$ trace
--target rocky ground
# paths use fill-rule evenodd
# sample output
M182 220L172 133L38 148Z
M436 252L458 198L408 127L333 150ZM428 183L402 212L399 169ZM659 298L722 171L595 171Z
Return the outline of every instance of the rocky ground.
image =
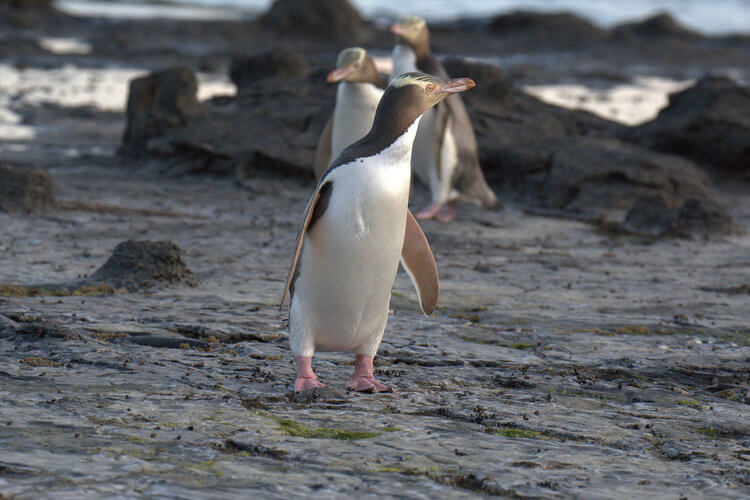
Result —
M170 132L161 131L149 148L117 155L126 126L124 102L111 108L96 104L111 82L104 77L76 90L87 98L77 104L37 98L45 89L26 82L22 92L1 86L0 104L16 115L35 139L2 138L3 186L20 186L1 193L0 249L0 498L135 496L195 498L384 495L409 497L630 497L745 498L750 490L750 395L750 305L750 197L737 150L722 141L720 165L705 160L706 148L692 147L687 157L671 156L673 142L655 143L649 129L669 138L670 124L697 117L678 115L683 102L643 128L629 128L588 115L541 104L516 89L527 83L565 81L580 72L548 73L549 49L542 43L529 49L532 66L484 76L493 88L467 101L477 120L483 161L505 207L492 212L462 206L455 224L424 223L441 275L441 305L432 317L421 316L407 275L398 274L388 328L376 364L376 375L397 390L393 395L360 395L344 391L353 360L346 354L318 354L315 369L330 389L299 395L291 393L294 372L288 349L286 312L277 311L299 218L313 183L297 165L304 163L308 138L300 138L299 153L277 153L254 143L221 142L189 120ZM26 54L2 52L15 71L52 71L63 66L156 69L180 62L199 70L198 87L223 81L237 36L262 38L269 48L276 39L221 22L154 35L171 49L148 54L126 37L117 51L97 21L67 21L45 26L45 13L36 24L7 31L25 39L75 33L93 43L90 55L52 54L31 43ZM687 197L721 209L721 216L699 220L732 221L720 231L672 231L635 236L627 230L640 213L619 198L656 194L665 198L656 215L674 212L673 228ZM313 71L298 93L261 86L203 105L200 117L221 124L230 115L257 119L253 110L273 99L303 99L316 80L316 65L333 58L335 50L318 41L304 54ZM743 45L716 52L724 40L698 40L673 29L688 46L657 49L663 63L652 72L678 78L667 59L682 50L715 52L717 71L732 66ZM622 175L614 183L597 181L584 169L574 187L584 189L562 204L555 199L561 180L589 158ZM722 80L693 90L731 132L744 123L721 110L744 107L744 93L731 86L729 101L713 100L711 89L727 84ZM169 241L178 246L154 246L162 257L141 281L126 265L140 247L126 240ZM499 59L511 58L526 41L491 39ZM228 150L185 148L179 137L210 139ZM587 34L613 44L633 35L633 28ZM143 23L116 24L113 33L138 33ZM679 70L701 76L708 57ZM472 24L452 34L480 42ZM519 147L536 133L544 137L537 149ZM349 36L383 36L364 24ZM317 116L322 112L295 107L296 116ZM627 79L632 66L607 68ZM598 86L602 80L588 74L579 83ZM417 188L413 205L420 206L427 195ZM179 158L170 160L163 152L176 145ZM533 166L548 155L547 174Z

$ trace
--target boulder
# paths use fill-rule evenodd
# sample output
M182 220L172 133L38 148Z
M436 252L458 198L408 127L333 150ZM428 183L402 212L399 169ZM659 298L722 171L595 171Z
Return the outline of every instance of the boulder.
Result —
M552 46L560 49L587 48L592 44L604 41L609 37L608 31L597 26L585 19L569 12L547 13L521 10L499 15L493 18L488 27L493 34L503 38L512 39L536 46Z
M176 130L149 144L148 150L151 154L175 161L182 159L184 169L222 175L234 172L236 167L241 178L257 175L311 177L315 149L320 135L333 110L335 87L321 83L321 76L314 72L309 78L294 81L280 80L262 80L240 92L235 98L211 100L205 104L206 114L201 120L195 120L188 126Z
M472 61L448 59L445 66L449 73L476 78L477 87L463 95L477 134L481 161L487 180L494 187L527 206L559 214L591 219L630 208L634 200L643 196L662 195L671 205L679 205L692 198L702 201L711 199L710 181L702 171L686 159L658 153L620 141L614 137L625 132L626 127L583 111L571 110L547 104L514 88L501 71L486 64Z
M0 166L0 211L21 211L28 212L48 208L54 204L53 188L51 178L47 171L41 167L12 165L3 163Z
M268 51L246 56L235 57L232 61L230 69L230 78L240 90L261 80L277 78L290 79L298 79L308 76L310 69L306 61L295 52L283 47L278 47Z
M736 227L731 218L723 208L714 202L708 199L699 200L694 198L687 199L681 206L671 207L661 195L638 198L627 214L621 228L626 232L648 237L660 237L664 236L679 237L699 236L706 238L716 235L729 234L736 231Z
M533 153L524 147L507 147L506 155L499 155L506 161L502 168L503 172L514 172L506 181L518 200L529 206L578 215L588 219L606 215L609 211L629 208L633 200L642 196L660 195L675 205L689 198L705 200L710 198L708 179L696 166L680 158L656 153L609 138L573 136L560 139L550 139L536 142Z
M181 256L181 250L173 243L166 241L140 241L128 240L117 245L108 260L85 281L89 283L106 284L116 288L123 288L134 291L155 286L161 284L183 284L194 285L193 275L184 262Z
M622 137L626 140L656 150L685 156L703 165L707 165L731 173L741 173L747 175L750 171L750 89L739 85L729 78L708 76L701 79L692 87L670 95L668 104L654 120L624 131Z
M613 34L615 38L622 39L630 39L639 38L655 40L671 39L692 40L703 38L699 33L681 25L669 14L662 12L641 21L621 24L617 26L613 29Z
M130 83L126 112L127 122L121 152L138 152L143 150L150 139L161 136L168 132L184 125L193 117L201 113L201 107L197 97L198 83L194 72L186 67L177 67L154 72L146 76L133 79Z
M357 10L346 0L275 0L271 7L260 19L261 26L278 34L289 38L304 37L331 40L350 44L368 38L370 29L363 20Z

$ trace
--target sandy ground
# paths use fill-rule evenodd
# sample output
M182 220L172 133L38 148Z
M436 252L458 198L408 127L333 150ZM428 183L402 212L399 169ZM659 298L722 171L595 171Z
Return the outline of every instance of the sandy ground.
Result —
M299 217L313 186L298 180L255 178L240 188L231 181L202 177L172 178L159 174L157 165L136 165L112 159L123 128L124 74L75 72L77 80L64 80L71 70L18 70L2 67L1 103L34 138L3 136L0 151L6 159L30 159L50 168L59 201L80 207L30 215L0 213L0 283L28 284L71 281L100 267L116 244L127 239L171 240L183 249L185 261L196 275L197 285L103 296L0 298L0 315L18 322L22 333L0 340L0 493L14 498L132 496L200 498L330 496L472 497L490 495L543 498L574 496L605 498L645 497L744 498L749 489L750 429L748 408L750 237L742 234L714 241L643 241L608 235L587 224L530 215L509 203L501 212L462 206L456 223L423 225L439 265L442 295L438 311L430 318L420 315L408 277L400 272L394 288L392 311L375 374L397 391L387 395L352 395L343 389L353 361L347 354L324 354L316 357L317 372L331 390L300 397L290 393L294 370L288 351L286 314L277 310ZM739 225L750 228L750 200L737 186L719 185L717 194ZM414 205L423 204L425 193L417 190Z

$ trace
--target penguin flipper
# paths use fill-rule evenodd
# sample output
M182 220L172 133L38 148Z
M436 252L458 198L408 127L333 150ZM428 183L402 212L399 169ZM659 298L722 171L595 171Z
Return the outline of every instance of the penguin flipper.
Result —
M316 179L320 179L320 178L327 168L331 161L332 141L332 135L333 117L331 117L326 124L319 139L315 153L314 164L313 166Z
M281 310L293 284L295 276L295 272L302 247L305 235L322 215L326 208L331 194L332 184L331 180L318 184L315 192L308 202L305 211L302 224L298 233L295 245L295 251L288 277L279 308Z
M413 282L419 298L420 306L424 314L428 316L432 313L437 305L439 296L439 284L437 267L428 242L418 223L411 212L407 209L405 236L401 259L401 263Z

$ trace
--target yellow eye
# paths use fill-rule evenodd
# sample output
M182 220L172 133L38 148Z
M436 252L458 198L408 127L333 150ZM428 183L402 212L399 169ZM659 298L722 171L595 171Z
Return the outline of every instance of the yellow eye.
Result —
M433 92L435 88L435 85L433 84L427 84L425 88L425 92L428 93L428 94Z

